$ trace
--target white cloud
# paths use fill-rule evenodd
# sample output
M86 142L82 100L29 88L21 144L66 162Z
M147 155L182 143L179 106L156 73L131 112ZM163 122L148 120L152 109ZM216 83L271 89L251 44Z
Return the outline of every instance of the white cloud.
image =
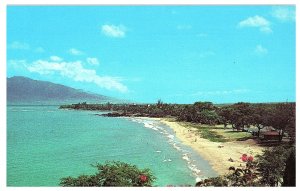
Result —
M58 62L63 60L63 59L57 56L51 56L50 59L52 61L57 61Z
M41 74L41 75L58 74L63 77L69 78L77 82L86 82L93 83L102 88L104 88L110 90L115 90L124 93L128 91L127 87L120 82L118 78L107 76L101 76L97 75L95 70L89 69L84 68L81 61L70 62L62 61L64 62L56 61L37 60L32 63L27 65L27 69L31 72L33 72Z
M125 37L127 29L125 26L121 25L118 26L114 25L103 25L101 28L102 33L107 36L110 37L117 38L121 38Z
M87 60L87 64L88 62L91 66L92 65L96 66L100 64L97 58L94 58L90 57L85 60Z
M29 50L30 48L29 44L21 42L15 41L8 45L8 48L13 49L25 50Z
M253 17L250 17L244 20L239 22L238 27L244 28L245 27L254 27L259 28L260 31L266 33L271 33L272 31L271 27L271 23L263 17L257 15Z
M289 6L277 6L272 8L271 15L277 19L284 22L287 21L295 21L295 9L293 7Z
M176 29L177 28L179 30L188 30L192 29L192 26L190 25L177 25Z
M12 66L13 68L17 70L22 69L24 69L25 68L27 63L26 60L9 60L8 62L8 66Z
M85 54L81 51L77 49L73 48L71 48L71 50L70 48L68 52L73 55L77 55L75 56L79 55L81 55Z
M256 52L254 53L261 55L269 53L268 52L268 50L261 45L257 45L254 51Z

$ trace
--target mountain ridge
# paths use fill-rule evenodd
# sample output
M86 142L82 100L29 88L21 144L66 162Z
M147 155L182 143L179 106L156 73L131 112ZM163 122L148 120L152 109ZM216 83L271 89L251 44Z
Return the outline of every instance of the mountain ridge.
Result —
M57 104L65 103L84 102L90 102L94 103L99 102L112 101L116 99L110 97L98 94L92 93L88 93L81 90L69 87L64 85L51 82L47 81L37 80L22 76L14 76L7 79L7 101L9 104L20 103L40 103L38 104L44 103L48 103L57 102Z

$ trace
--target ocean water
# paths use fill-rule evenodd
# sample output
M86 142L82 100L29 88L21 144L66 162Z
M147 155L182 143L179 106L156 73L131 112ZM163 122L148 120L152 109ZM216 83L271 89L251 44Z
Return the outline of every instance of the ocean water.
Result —
M106 161L117 160L137 165L140 168L150 168L157 178L154 184L156 186L195 184L195 177L201 177L201 178L218 175L211 168L206 160L204 160L190 148L183 145L174 135L173 130L157 121L150 119L126 118L112 118L97 116L101 112L91 111L58 110L58 106L7 106L7 186L59 186L60 178L70 176L77 176L83 174L92 174L97 171L89 164L102 163Z

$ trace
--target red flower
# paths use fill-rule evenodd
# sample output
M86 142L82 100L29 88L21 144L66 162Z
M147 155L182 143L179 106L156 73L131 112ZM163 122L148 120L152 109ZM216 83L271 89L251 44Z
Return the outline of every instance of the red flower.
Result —
M139 175L141 176L139 177L141 182L146 182L147 180L147 176L143 175Z
M250 155L248 158L247 154L243 154L241 158L242 161L245 162L250 161L251 163L254 159L254 157Z
M247 158L249 159L247 160L252 162L254 158L252 157L254 156L250 156Z
M248 160L247 154L243 154L241 158L242 161L245 162Z

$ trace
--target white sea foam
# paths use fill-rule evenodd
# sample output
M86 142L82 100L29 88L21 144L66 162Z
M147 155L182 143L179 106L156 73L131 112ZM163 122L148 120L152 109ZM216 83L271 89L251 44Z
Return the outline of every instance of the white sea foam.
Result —
M204 180L200 177L196 177L195 181L196 183L201 181Z
M153 122L155 121L141 119L137 118L131 118L128 120L132 120L130 121L137 123L145 125L143 126L145 127L153 130L158 131L162 130L162 128L158 126Z
M182 150L181 147L177 146L177 144L175 143L173 143L173 146L176 150L181 151Z
M153 128L154 127L152 123L144 122L144 126L148 128Z
M143 121L139 119L137 119L131 118L131 121L138 123L143 123Z
M182 158L183 159L187 161L190 161L190 157L189 159L188 155L184 154Z
M177 142L174 135L168 132L164 127L165 126L160 126L160 123L158 123L155 121L140 119L132 119L132 121L143 124L144 127L147 128L157 131L161 134L165 135L169 144L173 144L172 145L175 149L183 154L182 157L182 158L185 162L186 160L187 166L191 171L194 176L197 177L201 175L201 170L197 168L198 167L194 164L195 160L191 159L188 153L185 152L189 152L183 149L179 146L181 144ZM165 158L164 160L163 158L163 162L171 162L173 161L169 158ZM159 150L154 151L157 153L161 153L161 151Z
M201 173L201 170L195 167L193 167L189 165L188 167L194 174L195 175L197 176L198 175Z
M171 139L174 139L174 135L169 134L167 137Z
M152 129L156 131L160 130L156 127L156 125L155 127L153 123L149 122L144 122L144 126L147 128Z

